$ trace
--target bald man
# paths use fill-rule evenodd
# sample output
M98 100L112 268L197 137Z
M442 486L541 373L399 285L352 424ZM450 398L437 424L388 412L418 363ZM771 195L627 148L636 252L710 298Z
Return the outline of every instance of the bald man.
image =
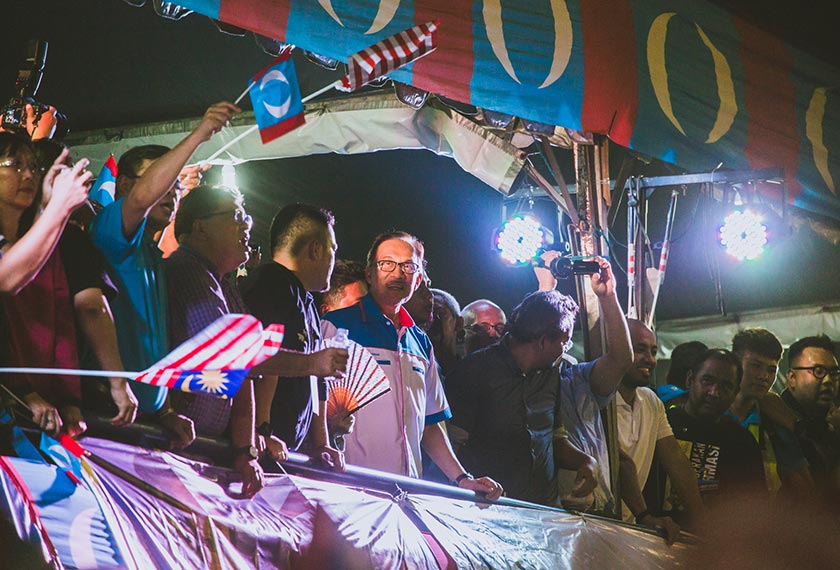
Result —
M464 345L466 354L470 354L485 347L492 345L498 342L503 334L505 325L507 321L505 313L498 305L487 299L479 299L470 303L463 308L461 315L464 321L464 328L465 334Z
M620 463L620 471L624 504L622 511L625 521L635 519L637 523L656 528L663 528L670 539L674 539L679 530L668 517L658 517L649 512L639 489L644 488L651 470L655 455L669 477L693 522L705 512L695 476L688 459L682 452L668 421L664 405L650 387L657 362L657 342L655 332L637 319L627 319L633 352L633 364L624 375L618 388L617 405L619 442L623 456Z

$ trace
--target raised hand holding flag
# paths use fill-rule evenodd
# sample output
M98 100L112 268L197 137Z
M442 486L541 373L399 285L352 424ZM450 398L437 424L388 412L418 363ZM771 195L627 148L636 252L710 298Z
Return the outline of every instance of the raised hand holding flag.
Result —
M283 87L270 85L274 83L284 83L274 74L266 80L264 75L274 67L274 62L255 76L246 91L236 100L237 104L247 91L251 93L257 125L244 131L203 160L201 164L206 164L218 157L229 148L258 128L264 144L303 124L303 104L334 88L347 92L352 91L382 76L392 72L434 51L437 46L437 37L438 21L433 21L401 31L350 56L348 63L349 71L348 75L300 99L300 124L286 123L290 119L298 120L291 114L293 105L278 116L268 112L275 119L268 119L268 123L261 123L258 114L258 100L266 112L273 106L275 112L282 111L288 99L280 98L265 105L265 99L254 100L253 89L259 83L265 83L265 87ZM285 57L291 63L290 50L280 55L277 59ZM286 80L290 77L284 73L281 73ZM292 125L288 128L278 125ZM297 90L296 75L294 85Z

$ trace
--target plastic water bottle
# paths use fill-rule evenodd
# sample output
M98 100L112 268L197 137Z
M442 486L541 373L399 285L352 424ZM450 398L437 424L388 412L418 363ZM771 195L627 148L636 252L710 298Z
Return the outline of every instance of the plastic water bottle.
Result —
M334 348L338 348L349 349L349 330L344 328L338 328L335 335L331 338L326 340L327 347Z

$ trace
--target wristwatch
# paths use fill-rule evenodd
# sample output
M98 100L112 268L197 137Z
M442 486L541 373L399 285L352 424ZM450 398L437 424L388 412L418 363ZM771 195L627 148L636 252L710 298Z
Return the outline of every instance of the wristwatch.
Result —
M251 444L247 446L239 447L234 450L234 459L244 455L248 456L249 460L259 460L259 453L257 448Z
M460 482L464 480L465 479L474 479L474 477L471 473L467 472L462 473L462 474L455 478L453 482L455 486L459 486Z
M269 422L264 422L254 429L256 433L263 436L263 437L267 438L273 435L273 431Z

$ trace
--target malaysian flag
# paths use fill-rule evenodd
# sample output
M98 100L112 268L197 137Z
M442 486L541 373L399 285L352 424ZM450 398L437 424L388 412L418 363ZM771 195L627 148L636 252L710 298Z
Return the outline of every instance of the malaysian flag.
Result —
M202 393L227 398L235 395L251 368L276 354L282 341L283 331L282 325L273 325L263 330L259 320L251 315L229 314L219 318L193 337L182 344L157 363L135 377L135 381L196 393Z
M413 27L393 35L350 56L348 63L349 69L348 75L341 79L340 84L337 88L343 91L353 91L372 81L422 57L432 52L437 46L437 33L438 21L434 21Z
M120 370L92 370L61 368L15 367L0 367L0 373L21 373L59 375L73 375L100 377L124 377L138 382L227 398L235 395L251 368L269 359L280 350L284 329L283 325L271 325L264 330L259 320L250 315L238 314L228 314L219 318L193 337L189 339L145 371L139 372L127 372Z
M231 368L242 368L249 369L273 356L280 350L284 334L284 325L280 324L271 324L261 331L262 341L255 343L251 348L232 363Z

